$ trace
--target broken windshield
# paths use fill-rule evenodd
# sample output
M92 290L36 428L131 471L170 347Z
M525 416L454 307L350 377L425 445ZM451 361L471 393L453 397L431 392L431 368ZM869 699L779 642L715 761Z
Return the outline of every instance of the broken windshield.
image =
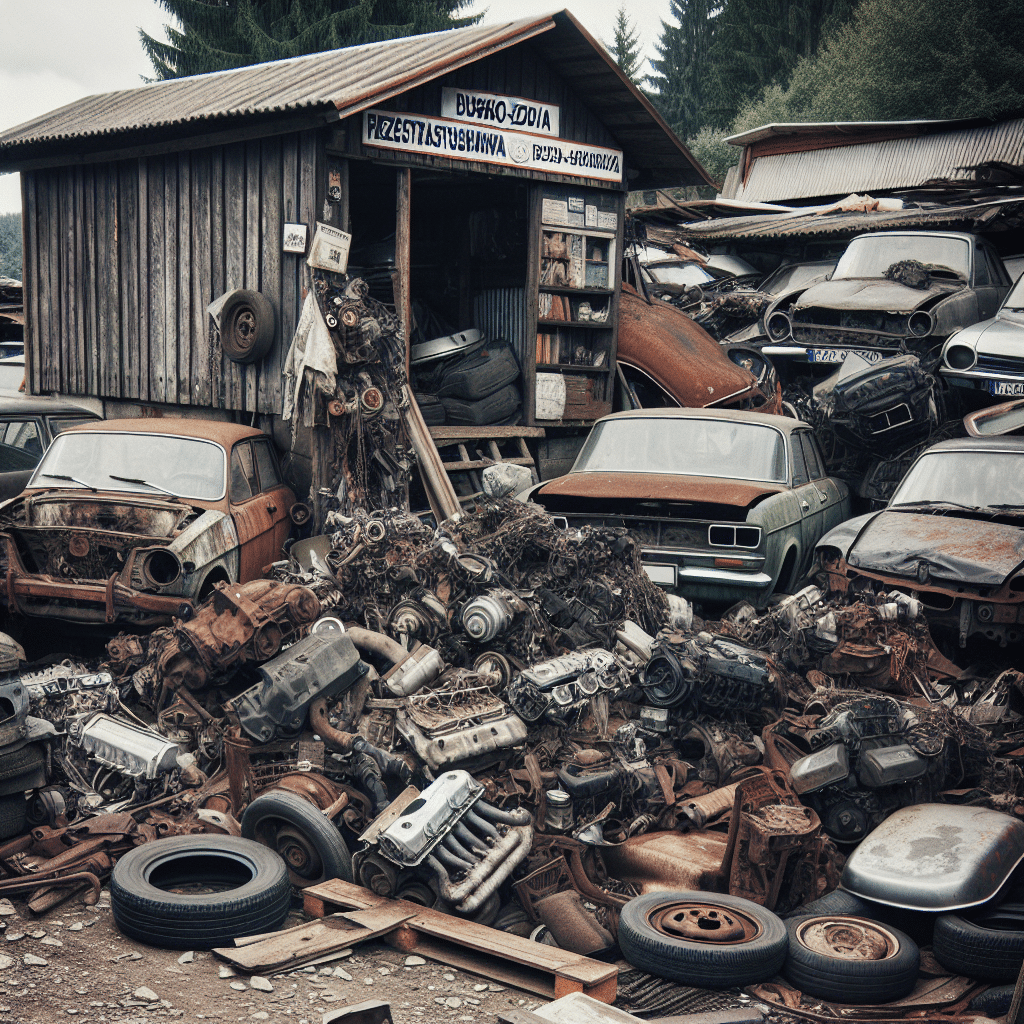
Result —
M154 434L88 431L64 433L58 436L47 450L28 486L33 487L52 487L57 479L63 487L84 487L122 492L165 493L186 498L215 501L225 495L225 452L219 445L200 439Z
M923 234L901 235L881 234L859 237L852 240L840 259L833 274L833 280L851 278L883 278L887 269L897 262L913 260L930 267L944 268L969 280L970 264L970 248L966 239L954 237Z
M971 510L1024 508L1024 477L1020 473L1020 453L1009 451L952 451L925 454L912 467L892 498L890 507L903 506L932 507L938 510L957 506Z

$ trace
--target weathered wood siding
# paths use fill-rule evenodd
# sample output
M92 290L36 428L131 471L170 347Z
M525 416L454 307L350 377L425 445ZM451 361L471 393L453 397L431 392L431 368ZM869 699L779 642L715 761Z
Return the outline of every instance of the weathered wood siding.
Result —
M27 301L29 389L33 391L268 413L280 412L283 364L300 309L304 257L281 252L282 226L288 220L314 225L316 218L316 162L322 149L315 132L309 131L167 155L28 172L23 176L26 248L24 274ZM274 347L261 363L243 367L225 358L208 329L207 304L234 287L263 291L275 308L277 328Z

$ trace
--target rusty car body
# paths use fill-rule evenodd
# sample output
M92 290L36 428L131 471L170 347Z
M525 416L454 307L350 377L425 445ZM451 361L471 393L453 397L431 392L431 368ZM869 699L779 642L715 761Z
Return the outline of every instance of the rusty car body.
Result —
M104 421L77 427L58 436L45 454L23 493L0 506L0 564L6 580L0 599L11 614L79 622L148 626L191 616L194 603L210 594L218 582L245 582L261 576L263 568L278 558L290 527L288 512L296 499L282 481L271 439L257 429L222 422L170 418Z
M967 327L951 336L944 345L939 373L951 384L984 392L991 396L1024 397L1024 276L1021 276L1009 291L995 316Z
M934 444L918 457L883 510L852 519L823 537L818 546L819 557L835 586L844 587L849 576L867 577L922 601L931 626L956 633L962 647L971 636L981 636L1004 643L1024 639L1024 485L1019 467L1024 463L1024 437L1003 436L984 438L959 438Z
M781 392L770 362L755 359L754 366L748 365L752 354L741 350L732 355L692 319L668 303L658 300L647 302L630 285L624 284L621 290L618 315L617 370L624 397L623 408L656 408L663 407L756 409L765 413L781 413Z
M943 341L955 331L993 315L1010 286L1010 278L992 244L972 234L952 232L894 231L860 235L851 240L831 275L794 296L787 309L779 306L766 318L766 328L774 344L765 348L769 355L794 355L794 347L811 363L840 363L852 349L871 361L906 351L937 356Z
M849 493L845 484L826 475L820 451L809 427L796 419L740 410L661 410L628 411L606 417L596 423L569 475L540 484L524 495L577 528L585 525L627 527L641 542L645 572L656 582L695 600L748 600L762 605L777 588L793 586L809 567L818 538L849 516Z

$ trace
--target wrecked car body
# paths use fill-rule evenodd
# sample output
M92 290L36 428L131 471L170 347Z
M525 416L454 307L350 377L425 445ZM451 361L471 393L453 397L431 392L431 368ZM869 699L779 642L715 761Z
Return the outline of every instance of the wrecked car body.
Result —
M879 232L853 238L830 276L795 296L787 309L777 308L765 325L775 344L803 349L810 363L840 363L851 350L870 360L910 351L934 360L943 341L957 330L993 315L1010 285L1010 278L991 244L967 233L923 232Z
M277 558L290 529L289 512L295 497L282 480L270 438L256 429L198 420L105 421L71 430L54 440L22 495L0 507L0 563L8 581L0 598L12 614L80 622L148 626L191 616L195 602L210 593L217 582L247 582Z
M796 583L809 567L816 540L850 514L846 485L828 477L810 429L795 419L731 411L661 410L616 414L597 423L569 475L531 488L527 497L574 526L626 526L642 543L645 569L656 582L697 600L749 600L762 605L776 588Z
M909 594L923 603L931 623L954 632L962 647L970 636L980 635L1005 643L1019 641L1024 634L1024 581L1019 574L1024 560L1024 530L1021 525L1024 495L1019 486L1018 464L1024 452L1024 440L1014 437L949 440L932 446L917 459L884 510L852 519L820 539L819 556L833 586L845 587L847 575L866 577Z

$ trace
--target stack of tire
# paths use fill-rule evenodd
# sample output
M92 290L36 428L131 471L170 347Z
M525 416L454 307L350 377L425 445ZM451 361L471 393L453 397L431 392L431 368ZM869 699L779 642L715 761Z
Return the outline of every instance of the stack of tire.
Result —
M902 931L870 919L810 904L800 916L784 921L764 907L739 897L705 892L650 893L630 901L621 912L618 929L619 946L628 963L655 975L702 988L730 988L766 982L780 972L795 988L808 995L845 1004L879 1004L905 997L915 986L920 960L918 945Z
M22 834L27 828L27 792L46 785L46 753L44 744L30 740L30 732L52 731L52 726L29 717L29 695L18 677L14 676L0 684L0 839L8 839ZM43 730L34 729L29 726L43 726Z
M522 399L516 383L520 375L519 365L509 343L499 339L474 350L418 373L415 388L418 403L429 426L438 424L483 426L514 421L520 415Z

